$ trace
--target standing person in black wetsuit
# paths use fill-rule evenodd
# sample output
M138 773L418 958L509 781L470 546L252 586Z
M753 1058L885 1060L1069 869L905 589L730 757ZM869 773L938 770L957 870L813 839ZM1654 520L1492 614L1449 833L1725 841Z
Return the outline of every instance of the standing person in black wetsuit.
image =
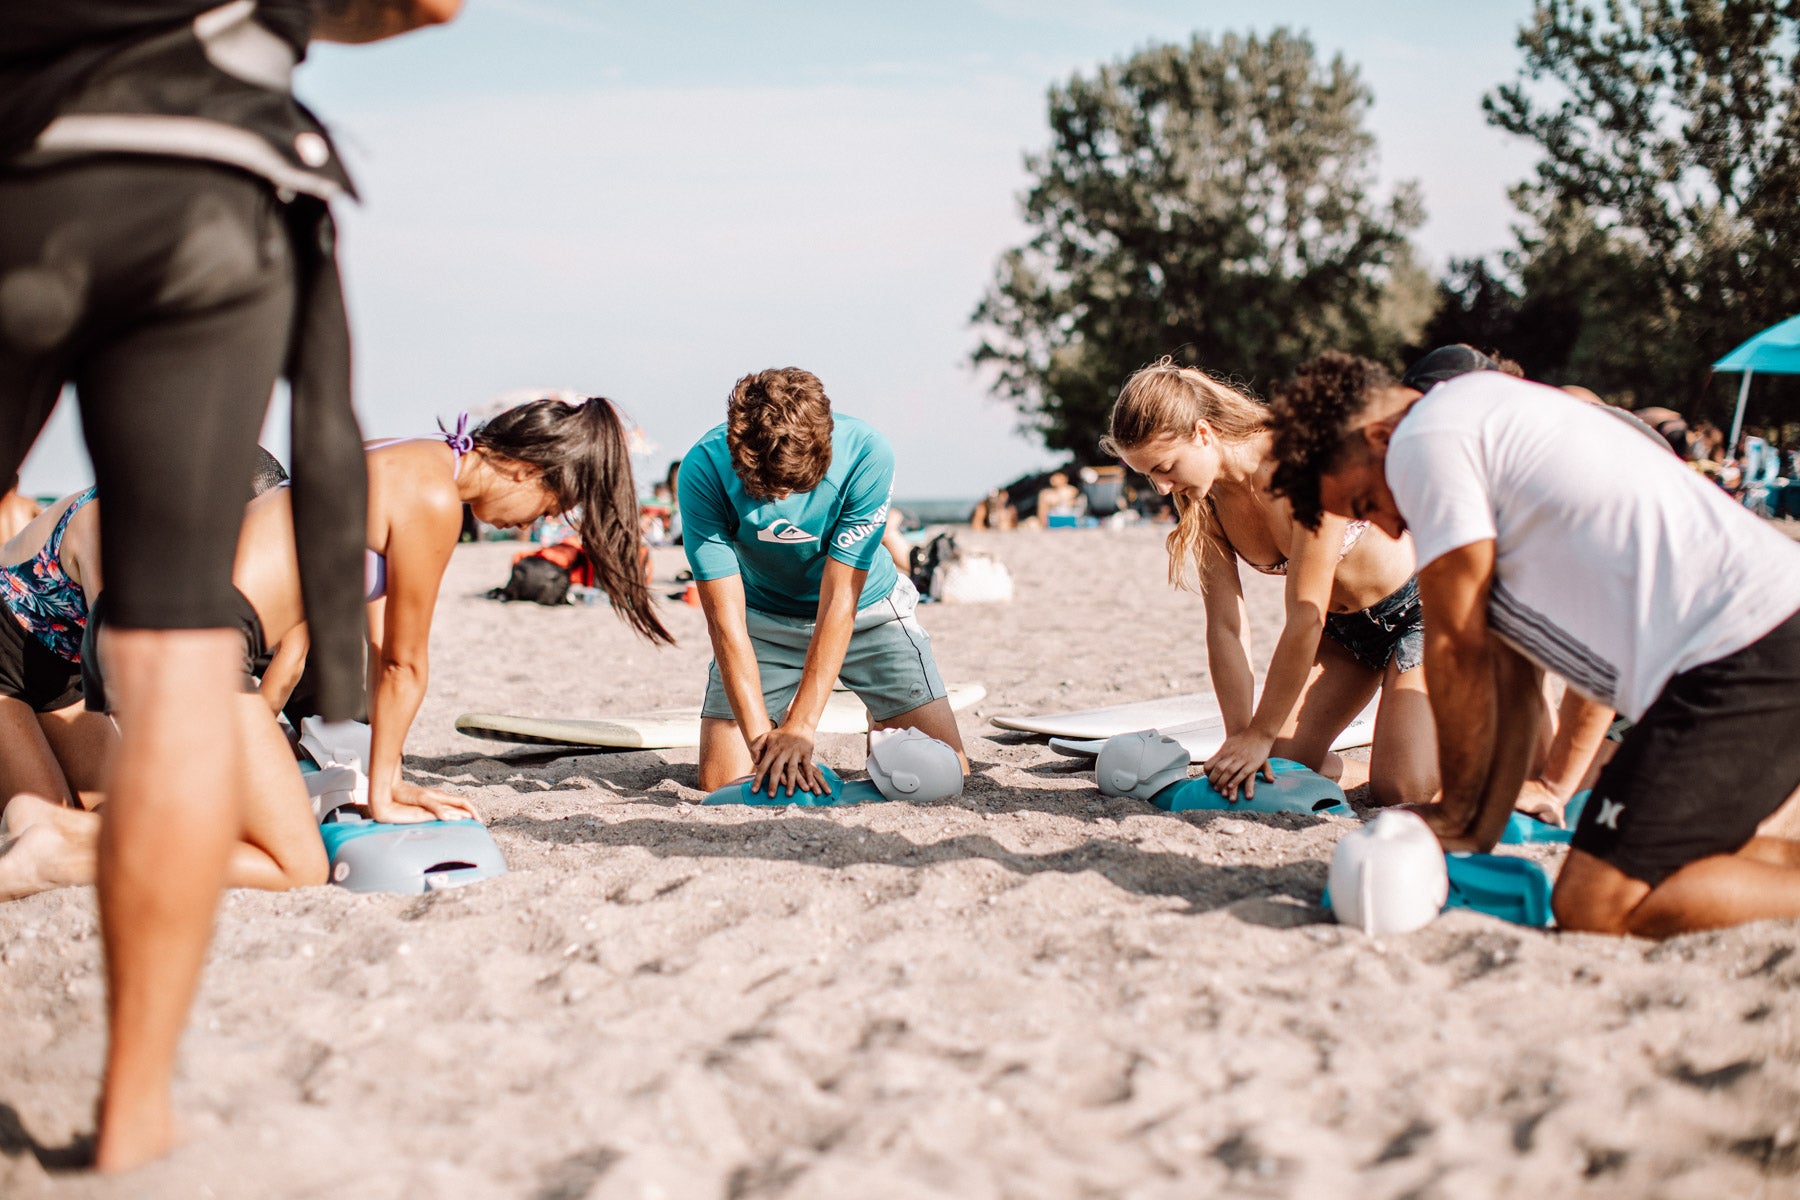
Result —
M366 492L360 438L349 396L348 343L327 202L352 190L325 130L291 97L291 72L311 39L366 42L451 18L458 0L0 0L0 480L16 472L67 383L74 383L102 504L102 564L114 626L106 633L121 737L101 840L99 887L110 1031L95 1157L101 1170L123 1170L166 1153L173 1141L169 1088L175 1051L204 958L226 860L241 821L233 786L243 749L218 737L240 686L230 608L232 562L259 429L277 376L292 382L296 530L325 716L351 716L361 697L361 564Z

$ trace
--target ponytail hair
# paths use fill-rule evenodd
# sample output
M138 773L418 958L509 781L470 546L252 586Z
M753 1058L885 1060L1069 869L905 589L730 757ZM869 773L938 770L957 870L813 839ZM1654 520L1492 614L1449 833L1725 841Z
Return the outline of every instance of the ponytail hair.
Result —
M574 526L599 584L616 612L651 643L673 644L674 639L655 613L650 589L644 579L638 503L623 420L615 406L604 398L592 397L576 405L557 399L539 399L507 409L479 426L471 435L474 445L490 455L540 469L543 483L557 498Z
M1272 427L1272 416L1267 407L1247 391L1195 368L1179 366L1167 356L1135 372L1122 388L1110 415L1109 432L1100 442L1101 451L1116 457L1162 438L1190 438L1197 423L1204 420L1223 441L1242 442ZM1206 498L1173 497L1178 523L1165 542L1169 558L1169 583L1176 588L1189 589L1190 570L1196 583L1203 581L1205 556L1222 551L1233 553Z

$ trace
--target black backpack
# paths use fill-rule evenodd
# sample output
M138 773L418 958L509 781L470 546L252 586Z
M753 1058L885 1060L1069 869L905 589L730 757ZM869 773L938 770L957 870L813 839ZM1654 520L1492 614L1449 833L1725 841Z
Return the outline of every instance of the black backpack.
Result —
M931 587L934 574L939 565L956 560L961 555L952 533L944 532L936 535L923 545L912 547L909 556L909 576L921 598L931 598Z
M493 589L487 593L488 598L506 601L525 600L548 606L565 604L571 585L570 574L564 567L539 555L529 555L514 563L508 582L504 587Z

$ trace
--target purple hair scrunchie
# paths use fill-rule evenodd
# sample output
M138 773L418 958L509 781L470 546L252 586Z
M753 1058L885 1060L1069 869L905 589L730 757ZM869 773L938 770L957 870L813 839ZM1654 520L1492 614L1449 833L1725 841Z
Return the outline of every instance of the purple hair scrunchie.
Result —
M472 434L468 430L470 415L466 410L459 414L454 433L445 427L440 417L438 424L447 444L459 459L472 451L475 445Z

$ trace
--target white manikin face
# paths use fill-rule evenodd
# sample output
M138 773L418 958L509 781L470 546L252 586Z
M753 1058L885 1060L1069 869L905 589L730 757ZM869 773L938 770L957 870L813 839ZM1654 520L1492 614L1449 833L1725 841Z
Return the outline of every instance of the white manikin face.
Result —
M953 747L916 729L872 730L867 767L872 780L884 796L891 800L935 801L952 799L962 793L964 779L960 762Z
M1408 932L1423 927L1437 916L1449 894L1445 855L1435 835L1418 815L1401 810L1387 810L1366 825L1345 835L1337 845L1329 875L1332 909L1338 920L1376 936Z
M1115 796L1128 796L1146 801L1171 784L1185 779L1192 759L1187 750L1174 740L1149 730L1115 736L1108 740L1096 760L1097 785L1104 794Z

